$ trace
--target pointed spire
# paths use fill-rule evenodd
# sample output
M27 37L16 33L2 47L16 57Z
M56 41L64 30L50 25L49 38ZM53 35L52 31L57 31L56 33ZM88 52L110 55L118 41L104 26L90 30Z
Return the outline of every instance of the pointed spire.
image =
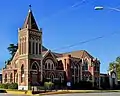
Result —
M30 29L34 29L39 30L36 22L31 9L31 5L29 5L29 11L26 19L25 20L23 27L23 28L27 28L28 27Z

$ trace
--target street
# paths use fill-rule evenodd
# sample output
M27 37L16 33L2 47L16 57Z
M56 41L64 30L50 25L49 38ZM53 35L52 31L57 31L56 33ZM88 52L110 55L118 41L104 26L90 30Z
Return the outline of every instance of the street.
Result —
M49 95L43 95L46 96L120 96L120 93L116 92L113 92L109 93L77 93L67 94L63 94ZM4 93L0 93L0 96L30 96L28 95L15 95Z
M120 96L120 93L110 92L112 93L80 93L68 94L60 94L58 95L59 94L55 95L49 95L50 96ZM47 95L45 95L45 96L49 96Z

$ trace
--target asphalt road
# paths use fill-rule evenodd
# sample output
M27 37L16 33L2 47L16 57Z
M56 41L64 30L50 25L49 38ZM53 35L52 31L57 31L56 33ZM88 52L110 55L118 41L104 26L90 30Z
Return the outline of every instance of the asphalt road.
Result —
M118 93L113 92L111 93L81 93L69 94L65 94L53 95L49 95L50 96L120 96L120 93L116 92ZM48 96L48 95L44 95L44 96Z
M120 93L116 92L118 93L112 92L110 93L78 93L70 94L66 94L52 95L43 95L46 96L120 96ZM0 96L28 96L26 95L15 95L4 93L0 93Z

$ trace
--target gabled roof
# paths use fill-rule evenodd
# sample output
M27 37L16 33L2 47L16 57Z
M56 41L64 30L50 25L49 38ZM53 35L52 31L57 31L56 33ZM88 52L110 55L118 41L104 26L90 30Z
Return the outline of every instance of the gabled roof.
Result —
M63 54L52 52L53 54L56 58L63 57Z
M39 30L37 24L33 15L32 10L29 10L29 11L24 23L23 28L27 28L27 25L29 29L34 29Z
M48 49L46 47L42 46L42 51L47 51Z
M69 53L72 57L81 58L86 58L87 57L89 59L94 59L94 57L90 55L87 51L83 50L78 50L80 51L76 51L65 53L62 54L65 55L69 55Z

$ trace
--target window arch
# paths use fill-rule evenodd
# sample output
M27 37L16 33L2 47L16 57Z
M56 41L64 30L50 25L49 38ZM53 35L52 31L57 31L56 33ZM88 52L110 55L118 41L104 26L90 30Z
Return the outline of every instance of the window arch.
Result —
M39 70L39 67L37 62L33 62L31 68L33 70Z
M49 58L49 59L46 60L44 64L46 69L51 70L55 69L55 64L53 60Z
M21 84L24 80L24 65L22 65L21 68Z

